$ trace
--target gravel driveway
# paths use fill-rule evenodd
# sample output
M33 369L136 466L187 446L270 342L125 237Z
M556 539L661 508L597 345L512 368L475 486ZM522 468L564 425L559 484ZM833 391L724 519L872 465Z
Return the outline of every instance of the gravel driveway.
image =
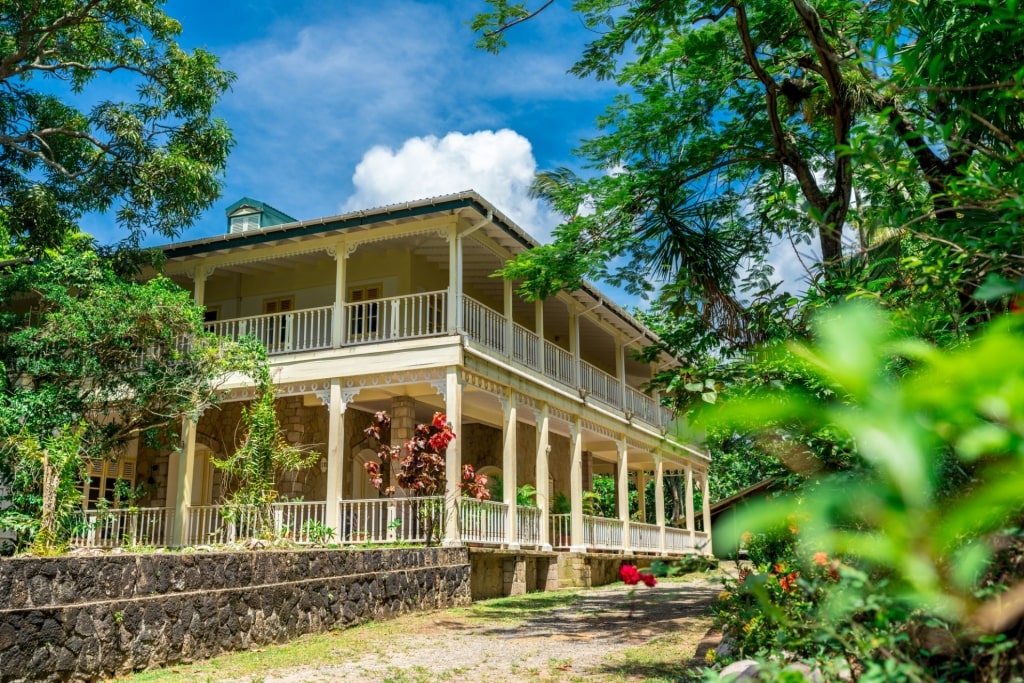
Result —
M337 657L314 657L318 663L282 671L267 671L258 679L266 683L295 683L337 681L379 681L395 683L438 681L621 681L672 680L687 669L710 625L706 610L722 587L716 583L698 579L686 582L662 582L654 588L639 587L634 591L620 585L580 592L571 597L562 594L556 607L531 609L530 602L487 601L468 609L405 616L381 625L358 627L337 635L346 642L332 644ZM536 594L538 605L558 594Z

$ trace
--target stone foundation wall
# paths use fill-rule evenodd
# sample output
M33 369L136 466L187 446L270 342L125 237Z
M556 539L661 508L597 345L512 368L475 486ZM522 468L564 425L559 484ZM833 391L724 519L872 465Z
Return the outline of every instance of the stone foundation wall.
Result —
M0 560L0 681L91 681L139 670L211 657L225 652L284 642L302 635L409 611L465 605L470 603L470 564L466 549L272 551L236 553L127 555Z

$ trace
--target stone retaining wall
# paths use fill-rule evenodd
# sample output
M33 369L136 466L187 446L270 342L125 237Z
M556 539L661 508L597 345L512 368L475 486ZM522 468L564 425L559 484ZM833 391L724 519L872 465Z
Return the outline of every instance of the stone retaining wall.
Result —
M129 555L0 560L0 681L90 681L138 670L211 657L224 652L284 642L302 635L414 610L466 605L470 603L470 565L466 549L416 549L394 550L329 550L223 553Z

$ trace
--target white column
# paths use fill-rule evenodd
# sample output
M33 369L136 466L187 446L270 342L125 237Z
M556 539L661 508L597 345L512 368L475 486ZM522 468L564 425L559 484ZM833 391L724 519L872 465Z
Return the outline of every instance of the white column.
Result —
M619 397L620 405L625 409L627 405L626 400L626 393L625 356L626 348L617 338L615 344L616 378L620 385L620 395Z
M174 508L174 515L172 523L171 544L180 547L188 542L189 516L192 499L197 423L187 419L182 421L181 438L179 449L170 455L168 471L168 504ZM196 306L203 307L205 302L205 283L208 273L206 266L201 264L196 267L194 278L194 302Z
M695 522L693 493L694 481L694 473L691 465L687 465L685 472L685 503L686 525L690 539L690 547L695 550Z
M545 402L537 409L536 476L537 502L540 512L540 544L541 550L551 551L550 536L550 497L551 493L549 489L549 457L550 453L549 438L549 408Z
M623 538L622 549L627 554L632 554L631 545L628 485L629 481L628 466L628 447L624 437L617 443L618 456L617 485L618 491L618 503L619 518L623 524Z
M638 515L640 522L645 523L647 522L646 508L646 476L645 471L642 469L637 471L636 475L638 496L637 495L638 507Z
M503 309L505 321L505 352L509 357L513 357L513 288L511 280L503 279Z
M338 539L343 538L344 531L339 511L339 504L343 496L344 459L345 441L344 418L347 406L343 400L340 379L332 378L327 404L329 425L328 430L326 501L325 525L334 530Z
M656 523L659 528L659 549L662 555L666 553L665 524L666 526L665 511L664 488L664 463L661 455L655 455L655 485L656 507Z
M344 308L347 252L345 244L336 244L334 256L336 263L335 300L332 325L332 348L339 348L343 345L344 329Z
M173 484L174 495L173 499L174 515L172 529L171 544L176 547L187 545L189 540L189 514L192 501L197 423L187 419L182 423L181 444L179 450L171 454L169 465L169 479Z
M587 549L584 540L583 501L582 446L582 433L579 415L575 416L570 426L571 450L570 473L570 501L571 505L570 528L571 537L570 542L570 552L583 552Z
M711 528L710 501L710 485L708 471L702 474L702 506L704 530L706 535L706 545L704 549L704 553L709 556L713 555Z
M449 444L446 453L445 527L443 545L447 547L462 546L458 518L458 512L462 464L461 457L462 431L462 388L457 366L447 367L445 400L446 408L446 416L456 436Z
M542 373L546 373L545 364L544 308L543 301L539 299L535 301L535 332L538 337L538 356L537 360L538 366L538 370Z
M518 550L520 546L517 535L517 512L516 508L518 483L517 478L517 409L515 392L507 388L501 398L503 413L503 482L504 502L507 506L506 529L506 541L510 550Z
M461 298L462 292L462 237L458 234L457 223L453 222L448 229L449 261L449 273L447 323L449 332L461 331L463 327Z
M580 366L579 323L579 316L575 306L569 306L569 351L573 359L574 382L578 387L581 383Z

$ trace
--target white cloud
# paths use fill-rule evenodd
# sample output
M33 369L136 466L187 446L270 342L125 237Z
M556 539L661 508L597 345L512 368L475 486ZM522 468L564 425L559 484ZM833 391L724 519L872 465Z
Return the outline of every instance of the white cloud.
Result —
M430 136L408 138L397 150L386 146L375 146L365 153L352 178L355 191L343 205L342 210L348 211L425 198L472 189L476 191L520 226L539 239L546 239L557 221L539 201L528 197L528 189L538 167L529 140L512 130L502 129L497 131L485 130L469 133L451 132L441 138Z

